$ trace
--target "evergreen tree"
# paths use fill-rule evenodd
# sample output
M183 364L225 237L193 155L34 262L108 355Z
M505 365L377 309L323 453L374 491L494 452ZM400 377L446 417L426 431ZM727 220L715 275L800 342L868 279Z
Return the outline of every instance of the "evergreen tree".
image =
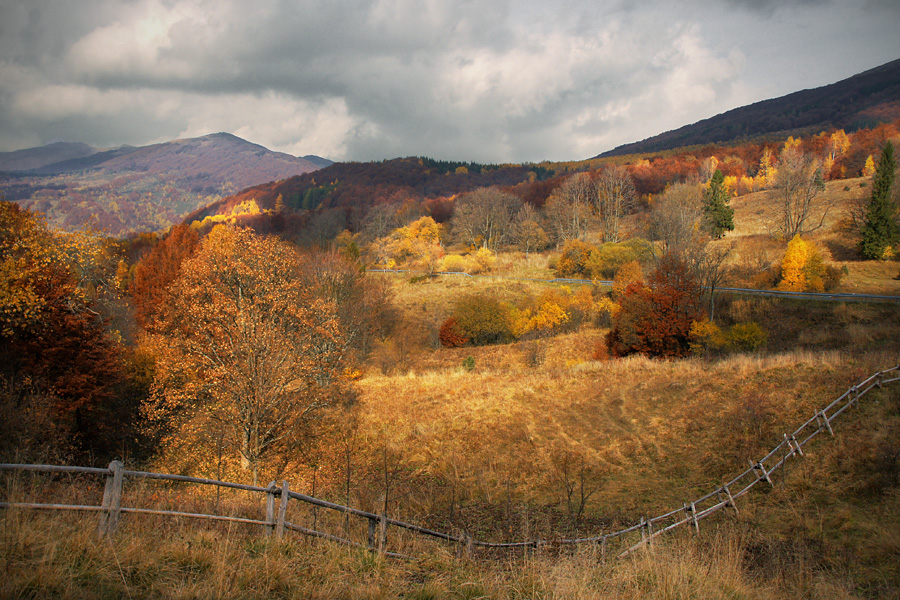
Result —
M704 216L705 226L710 235L717 239L723 237L726 231L734 231L733 221L734 209L728 205L729 199L728 190L724 183L724 176L721 170L716 170L710 181L709 187L704 194Z
M897 243L900 238L897 220L897 209L892 197L892 189L896 165L891 142L887 142L884 148L873 177L872 192L864 221L861 229L862 239L859 245L860 253L867 259L880 259L885 258L885 251Z

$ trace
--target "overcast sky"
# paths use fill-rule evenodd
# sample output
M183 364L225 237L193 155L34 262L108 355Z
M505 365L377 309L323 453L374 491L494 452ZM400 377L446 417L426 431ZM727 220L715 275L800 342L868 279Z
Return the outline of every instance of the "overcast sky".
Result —
M890 0L397 0L0 0L0 152L58 141L81 141L100 147L144 144L226 131L273 149L297 155L314 154L337 160L371 160L415 155L467 161L500 162L580 159L753 102L834 82L900 57L900 1Z

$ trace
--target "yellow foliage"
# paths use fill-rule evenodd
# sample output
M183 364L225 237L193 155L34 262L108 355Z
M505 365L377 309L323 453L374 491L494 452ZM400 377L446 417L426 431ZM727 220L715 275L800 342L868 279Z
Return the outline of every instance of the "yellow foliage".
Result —
M863 171L863 176L868 177L872 177L876 171L874 160L871 154L867 157Z
M613 320L621 309L620 305L616 303L608 297L604 296L596 305L597 311L608 320Z
M689 346L692 354L703 355L713 351L721 349L727 342L726 336L716 324L705 318L700 321L694 321L691 325L689 336Z
M469 263L467 259L463 256L455 254L451 254L444 256L442 263L442 270L448 272L468 272Z
M487 247L481 247L471 256L470 267L470 273L474 274L486 272L490 271L494 266L496 262L496 257Z
M635 260L623 264L616 273L613 282L613 296L616 298L621 298L629 284L635 282L644 283L643 271L639 262Z
M735 176L726 176L724 179L723 184L726 189L727 196L736 196L737 194L738 178Z
M416 268L421 268L430 274L438 269L445 254L440 242L441 226L430 217L425 216L405 226L397 229L387 236L375 241L372 246L375 253L377 262L384 265L388 268L395 268L404 264Z
M777 287L781 290L790 291L824 291L825 266L818 250L814 244L802 239L798 234L789 243L782 260L782 280Z

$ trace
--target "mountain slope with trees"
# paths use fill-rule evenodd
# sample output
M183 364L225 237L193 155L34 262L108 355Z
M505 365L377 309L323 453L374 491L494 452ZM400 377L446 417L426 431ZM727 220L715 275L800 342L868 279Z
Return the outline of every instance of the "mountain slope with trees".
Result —
M99 150L83 144L60 144L0 154L0 169L8 172L0 178L0 190L8 200L16 201L25 208L45 213L53 225L70 229L87 225L103 230L112 235L121 235L133 231L162 229L180 221L185 214L244 188L316 170L332 163L315 155L301 158L270 150L227 133L218 133L196 138L183 139L141 147L126 146L108 150Z

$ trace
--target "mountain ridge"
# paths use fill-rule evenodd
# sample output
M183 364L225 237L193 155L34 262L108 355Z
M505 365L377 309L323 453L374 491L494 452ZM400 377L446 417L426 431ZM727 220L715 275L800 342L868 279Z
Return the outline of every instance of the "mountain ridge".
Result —
M900 117L900 58L831 84L799 91L779 97L753 103L638 141L622 145L592 157L597 158L657 152L687 146L745 141L773 135L784 137L790 135L816 133L830 128L855 130Z
M181 220L184 215L243 189L315 171L333 162L313 155L303 158L273 151L229 133L220 132L194 138L186 138L139 147L125 146L102 150L83 144L65 142L0 154L0 170L7 169L0 179L0 192L9 200L19 202L23 207L44 213L52 225L66 229L88 226L102 230L111 235L121 235L134 231L153 231L165 228Z

